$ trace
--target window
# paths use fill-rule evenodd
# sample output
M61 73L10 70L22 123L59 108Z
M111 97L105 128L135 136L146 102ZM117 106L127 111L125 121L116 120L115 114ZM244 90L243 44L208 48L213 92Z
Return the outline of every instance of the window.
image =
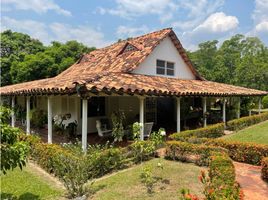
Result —
M156 63L156 73L162 75L174 76L175 72L174 74L174 63L172 62L170 62L162 60L157 60Z

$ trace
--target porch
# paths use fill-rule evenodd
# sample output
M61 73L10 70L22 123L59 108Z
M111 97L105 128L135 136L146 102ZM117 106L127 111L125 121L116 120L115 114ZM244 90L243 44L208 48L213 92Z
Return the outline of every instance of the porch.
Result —
M13 97L9 99L11 106L15 111L11 124L15 126L15 122L23 122L23 128L29 134L38 134L44 142L52 143L66 143L77 140L82 141L84 150L88 144L105 143L108 141L113 141L113 137L107 138L101 137L98 133L96 126L96 121L100 120L107 130L112 130L111 115L115 112L119 111L125 115L124 125L124 129L131 129L133 122L138 122L143 125L147 122L153 122L153 130L157 130L160 128L164 128L168 134L188 129L192 129L220 122L225 122L234 118L239 118L241 114L240 108L241 101L240 97L212 97L189 96L185 97L157 96L113 95L99 96L93 95L88 98L82 98L77 95L60 95L56 96L21 96ZM66 133L60 134L55 128L56 120L56 116L67 116L67 118L61 121L61 125L65 128L74 123L78 126L72 136ZM44 118L42 127L36 127L35 119ZM42 111L44 115L40 116L33 116L34 111ZM144 126L141 126L141 139L144 140ZM124 139L121 146L128 145L128 140ZM259 99L259 113L261 106L261 102Z

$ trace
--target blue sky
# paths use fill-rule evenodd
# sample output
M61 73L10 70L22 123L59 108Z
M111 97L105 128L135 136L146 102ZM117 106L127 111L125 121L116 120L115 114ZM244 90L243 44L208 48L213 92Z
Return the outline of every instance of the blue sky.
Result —
M118 40L143 34L149 32L168 27L172 27L185 48L194 50L200 42L216 39L221 42L233 35L239 33L249 36L259 36L268 47L268 0L1 0L1 30L11 29L12 30L26 33L48 45L53 40L64 42L68 40L77 40L84 43L89 46L103 47Z

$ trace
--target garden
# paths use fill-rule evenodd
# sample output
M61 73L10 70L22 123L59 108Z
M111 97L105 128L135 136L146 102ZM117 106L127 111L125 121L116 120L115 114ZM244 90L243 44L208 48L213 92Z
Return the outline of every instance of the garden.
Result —
M133 127L134 142L126 147L121 147L113 143L107 143L103 145L89 145L86 153L82 151L80 142L61 144L50 144L44 143L36 136L25 134L19 129L7 125L11 111L6 108L1 108L1 178L4 186L1 192L1 198L7 198L9 194L21 200L26 192L39 197L31 199L46 199L58 197L87 199L124 199L128 197L135 199L164 199L243 199L243 193L235 178L235 169L233 161L262 166L262 179L268 181L268 145L228 140L224 138L224 124L221 123L194 130L189 130L173 134L164 139L161 128L158 132L152 133L148 140L144 141L139 140L137 123ZM64 193L61 189L55 190L45 180L30 173L27 160L30 160L47 172L60 180L66 189ZM267 123L268 113L264 113L227 122L227 129L237 131L261 122ZM43 187L37 195L26 182L26 180ZM24 191L11 189L15 185L26 190ZM162 151L166 152L164 158L158 158ZM18 177L18 183L15 184L12 177Z

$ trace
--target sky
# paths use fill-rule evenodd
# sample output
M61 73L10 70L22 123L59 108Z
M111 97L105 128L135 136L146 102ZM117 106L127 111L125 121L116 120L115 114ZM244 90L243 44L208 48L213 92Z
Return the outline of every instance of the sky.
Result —
M94 46L98 48L106 46L118 40L136 36L168 27L172 27L184 47L189 50L196 50L199 43L209 40L218 40L220 43L238 33L247 36L258 36L268 47L268 0L1 0L1 32L8 29L19 32L27 33L32 37L38 39L46 45L49 45L51 41L57 41L64 42L70 40L76 40L90 46Z

